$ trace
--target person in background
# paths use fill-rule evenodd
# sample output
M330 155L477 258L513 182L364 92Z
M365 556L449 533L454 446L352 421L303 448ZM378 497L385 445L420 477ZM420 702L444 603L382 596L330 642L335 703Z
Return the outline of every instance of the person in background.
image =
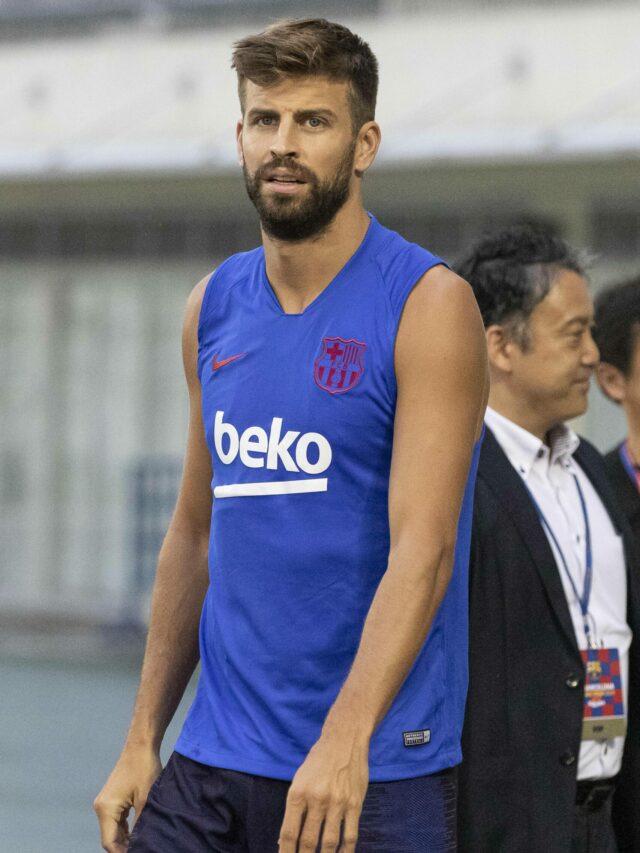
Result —
M581 853L640 849L640 659L634 635L640 638L640 604L633 537L613 495L600 454L565 423L586 412L590 381L600 358L592 336L594 310L581 260L561 239L538 227L521 224L481 238L456 267L475 291L485 325L491 375L486 435L480 457L475 498L470 569L470 683L464 727L459 810L460 850L475 853Z
M623 409L627 426L627 438L605 456L609 477L636 538L640 543L640 276L606 289L596 300L596 320L595 337L602 356L597 375L600 387L605 395Z

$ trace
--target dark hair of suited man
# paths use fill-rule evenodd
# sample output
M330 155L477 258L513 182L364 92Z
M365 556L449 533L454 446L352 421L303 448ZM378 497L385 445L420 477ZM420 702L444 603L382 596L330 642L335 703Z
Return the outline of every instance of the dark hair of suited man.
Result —
M482 235L454 265L457 273L472 285L486 327L494 324L509 325L513 336L524 350L529 342L527 331L528 319L535 308L549 292L555 272L563 268L584 276L586 264L581 256L550 228L541 224L525 222Z

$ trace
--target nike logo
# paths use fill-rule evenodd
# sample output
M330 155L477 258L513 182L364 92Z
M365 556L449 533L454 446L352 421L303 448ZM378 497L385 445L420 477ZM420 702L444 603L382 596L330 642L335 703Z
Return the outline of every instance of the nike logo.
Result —
M243 353L237 354L222 360L218 361L217 358L217 354L215 354L212 360L212 370L215 371L224 366L232 362L242 358L248 354L245 352Z

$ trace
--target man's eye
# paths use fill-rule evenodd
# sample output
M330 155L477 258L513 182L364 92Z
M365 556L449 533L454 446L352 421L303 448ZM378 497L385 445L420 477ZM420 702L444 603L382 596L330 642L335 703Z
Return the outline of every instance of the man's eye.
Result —
M317 117L312 117L308 119L308 124L312 127L318 127L322 126L324 122L321 118Z
M275 119L271 116L262 116L257 118L256 124L264 126L269 126L275 122Z

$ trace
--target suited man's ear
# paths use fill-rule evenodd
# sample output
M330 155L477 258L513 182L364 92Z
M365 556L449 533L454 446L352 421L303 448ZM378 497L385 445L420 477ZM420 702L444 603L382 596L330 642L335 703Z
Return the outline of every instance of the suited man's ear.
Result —
M495 369L503 373L511 373L513 369L512 360L514 349L517 345L513 340L513 338L503 326L497 324L486 327L486 337L488 350L489 364Z
M613 402L619 405L623 403L626 397L627 383L625 376L618 368L606 362L602 362L598 365L596 374L599 385L603 393Z

